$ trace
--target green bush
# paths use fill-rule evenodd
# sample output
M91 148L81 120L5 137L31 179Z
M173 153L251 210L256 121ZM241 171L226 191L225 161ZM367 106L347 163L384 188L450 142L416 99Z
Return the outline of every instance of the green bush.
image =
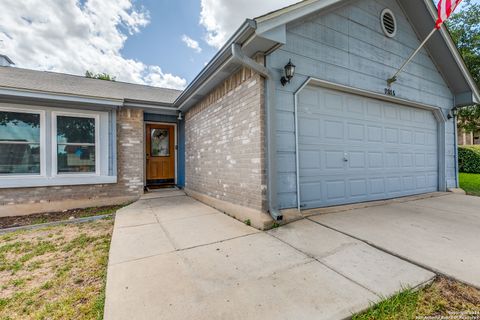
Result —
M463 146L459 148L459 153L458 151L459 161L459 171L465 173L473 173L480 174L480 147L476 146Z

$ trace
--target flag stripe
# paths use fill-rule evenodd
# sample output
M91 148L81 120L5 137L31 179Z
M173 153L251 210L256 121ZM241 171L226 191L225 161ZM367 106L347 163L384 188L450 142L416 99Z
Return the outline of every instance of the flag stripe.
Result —
M447 20L457 7L458 5L462 0L440 0L439 4L438 5L438 18L436 22L436 28L439 29L443 23Z

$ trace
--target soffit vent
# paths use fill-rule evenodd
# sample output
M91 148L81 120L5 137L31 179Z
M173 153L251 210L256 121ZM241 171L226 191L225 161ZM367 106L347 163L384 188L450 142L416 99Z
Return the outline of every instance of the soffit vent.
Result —
M382 29L385 35L390 38L395 36L397 31L397 28L396 19L393 13L390 9L384 9L381 14L381 21Z

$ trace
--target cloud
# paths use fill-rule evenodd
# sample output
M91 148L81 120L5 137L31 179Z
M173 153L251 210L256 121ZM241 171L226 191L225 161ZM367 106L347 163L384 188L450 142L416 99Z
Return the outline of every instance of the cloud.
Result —
M200 47L199 42L195 40L184 34L182 37L182 42L184 42L187 46L188 47L194 50L198 53L200 53L202 52L202 48Z
M222 46L246 18L253 18L300 1L298 0L244 0L240 1L232 0L201 0L200 24L205 28L206 32L205 40L209 45L218 49Z
M185 88L186 80L174 75L163 72L159 66L148 65L136 60L124 58L121 54L121 50L129 36L139 32L149 23L149 14L145 9L133 7L132 0L88 0L84 1L72 0L1 0L0 5L0 11L2 15L0 22L0 39L3 43L2 53L7 54L15 63L19 67L69 73L83 75L87 69L93 72L105 72L122 81L173 88Z

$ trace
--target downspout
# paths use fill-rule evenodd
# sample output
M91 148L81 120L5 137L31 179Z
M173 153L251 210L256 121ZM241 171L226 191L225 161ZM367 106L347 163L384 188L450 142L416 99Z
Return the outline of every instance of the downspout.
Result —
M246 67L247 67L253 70L264 77L265 78L270 80L271 76L267 68L264 66L258 63L246 55L241 48L241 45L237 44L238 43L233 43L231 47L232 53L232 59Z
M455 160L454 158L455 170L456 188L460 188L459 179L459 166L458 147L458 133L457 122L457 118L456 114L453 118L454 124L454 133L455 137L454 146L454 154Z
M295 150L296 172L296 177L297 199L297 209L300 213L302 206L301 201L300 178L300 166L299 161L300 163L299 152L299 134L298 111L298 97L300 93L314 78L310 77L294 92L294 107L295 141Z
M275 168L273 164L275 155L272 151L274 148L274 139L271 131L273 111L271 103L274 95L273 88L269 83L272 77L269 71L265 66L258 63L246 55L239 44L234 43L231 47L232 53L232 60L237 62L244 66L253 70L265 78L266 86L265 103L266 125L265 134L266 138L267 178L267 199L269 215L270 214L274 221L281 221L283 218L282 213L276 208L276 189Z

